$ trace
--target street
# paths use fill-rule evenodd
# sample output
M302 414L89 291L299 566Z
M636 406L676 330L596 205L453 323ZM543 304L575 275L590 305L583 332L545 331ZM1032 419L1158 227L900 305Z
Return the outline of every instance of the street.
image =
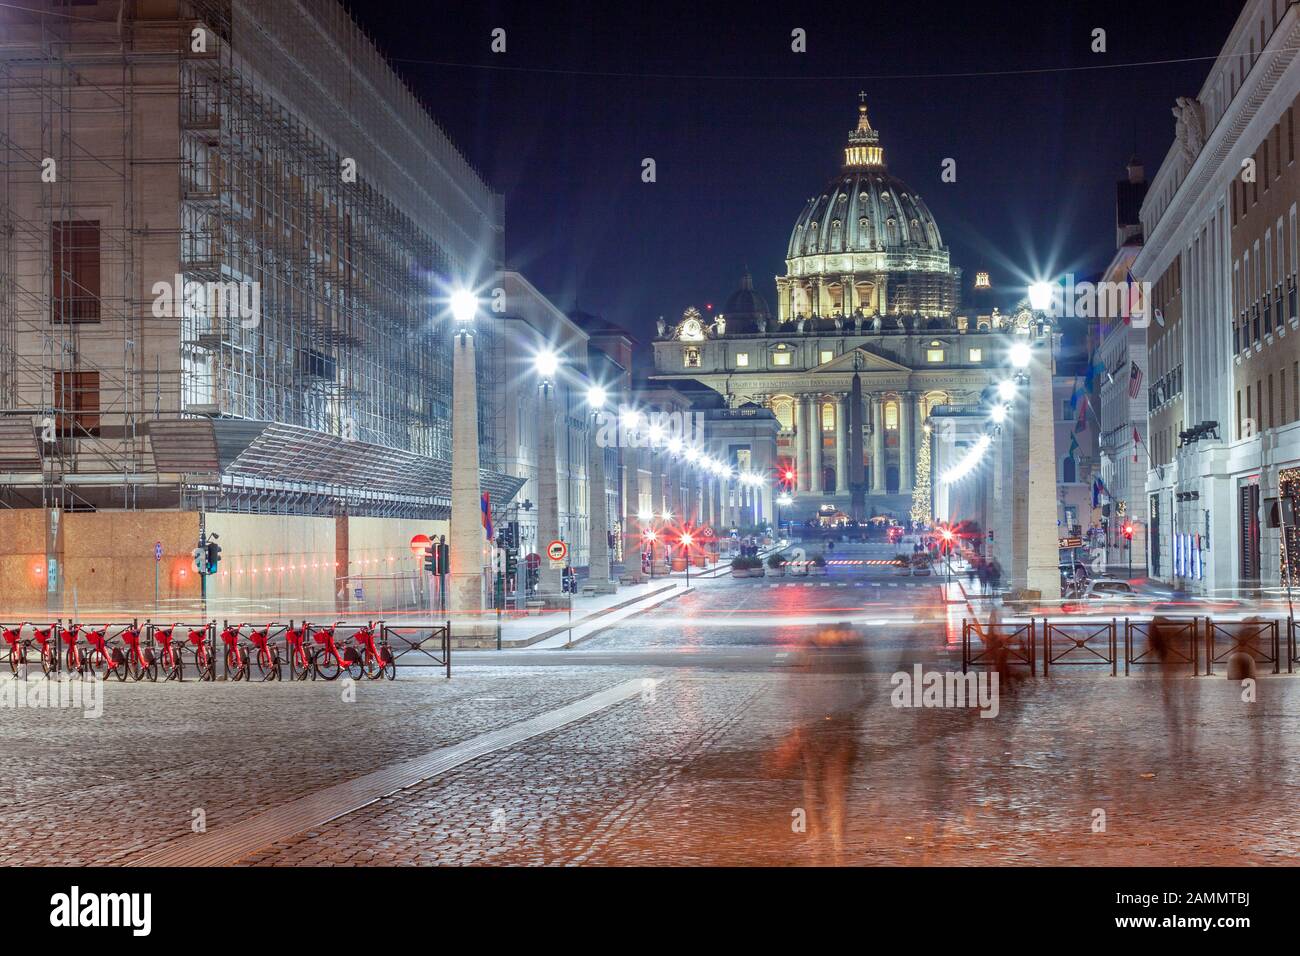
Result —
M1001 688L995 714L972 707L893 707L891 675L914 670L961 671L940 578L901 576L885 564L831 564L825 577L706 581L691 592L564 648L459 653L449 682L431 668L402 667L395 683L106 684L101 717L86 720L78 709L11 709L0 723L0 862L27 865L180 862L193 852L238 865L517 864L523 865L1168 864L1230 865L1297 862L1297 826L1281 798L1300 782L1291 741L1300 729L1300 682L1285 675L1260 677L1257 702L1244 704L1240 684L1222 677L1175 678L1172 692L1154 673L1117 678L1092 667ZM834 560L871 561L892 548L840 546Z

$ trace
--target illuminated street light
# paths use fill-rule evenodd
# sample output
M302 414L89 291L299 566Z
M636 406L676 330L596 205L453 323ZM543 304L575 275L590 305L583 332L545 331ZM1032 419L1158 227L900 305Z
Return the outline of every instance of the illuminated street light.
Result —
M1051 309L1056 286L1052 283L1046 282L1035 282L1028 287L1028 295L1031 307L1036 311L1047 311Z
M451 294L450 301L450 308L453 318L459 326L466 326L473 322L478 309L479 302L476 296L467 289L458 289Z
M1024 369L1029 365L1032 355L1031 347L1027 342L1019 341L1013 344L1009 351L1009 358L1013 366Z
M534 360L534 367L539 376L546 380L552 379L558 370L559 360L555 353L549 350L545 350L537 355Z
M999 404L993 407L991 414L991 418L995 423L1000 424L1006 420L1007 416L1007 406Z
M1016 396L1018 390L1015 382L1011 380L1004 380L998 384L997 389L999 398L1006 402L1012 401Z
M649 511L640 511L637 516L639 521L643 523L648 523L653 520L653 513Z
M605 389L598 385L593 385L588 389L587 398L588 404L593 408L597 409L601 408L605 405L607 398L607 393Z

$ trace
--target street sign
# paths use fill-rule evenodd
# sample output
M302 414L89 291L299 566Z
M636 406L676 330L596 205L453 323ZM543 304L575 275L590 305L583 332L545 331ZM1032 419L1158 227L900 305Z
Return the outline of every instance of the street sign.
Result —
M547 547L547 556L554 562L563 560L567 555L567 547L566 543L560 540L553 540Z
M156 562L161 562L163 555L163 546L161 542L156 542L154 546L154 557Z
M712 528L706 525L701 532L701 536L705 538L714 538L714 532Z
M540 554L532 553L527 554L525 559L527 567L532 570L536 570L540 568L541 560Z
M431 539L428 535L422 534L416 534L410 540L410 549L413 555L417 557L421 557L427 553L432 543Z

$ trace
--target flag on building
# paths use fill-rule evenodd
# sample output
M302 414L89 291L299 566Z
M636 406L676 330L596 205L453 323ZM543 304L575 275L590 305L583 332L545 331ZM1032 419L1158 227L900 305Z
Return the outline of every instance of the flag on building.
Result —
M1130 399L1136 399L1139 394L1143 378L1142 370L1137 366L1136 362L1131 362L1129 385L1129 393Z
M1074 458L1079 450L1079 446L1075 435L1072 433L1070 437L1070 447L1068 453L1069 457Z
M1146 305L1143 296L1141 283L1136 280L1130 270L1126 270L1126 279L1128 286L1128 296L1126 312L1124 319L1125 324L1130 324L1131 317L1144 317L1146 309Z
M1094 478L1092 489L1092 507L1095 508L1099 507L1099 502L1100 496L1104 488L1104 486L1099 476Z
M484 491L481 495L481 519L487 540L492 541L494 537L490 506L490 494Z
M1133 433L1133 446L1134 444L1133 459L1134 463L1138 462L1138 449L1141 443L1140 435L1138 429L1134 426Z
M1092 389L1098 375L1106 374L1106 367L1100 356L1095 356L1088 368L1084 378L1085 382L1085 386L1088 390Z
M1075 432L1079 432L1085 430L1087 426L1087 412L1089 399L1086 393L1081 393L1078 405L1077 417L1075 427Z

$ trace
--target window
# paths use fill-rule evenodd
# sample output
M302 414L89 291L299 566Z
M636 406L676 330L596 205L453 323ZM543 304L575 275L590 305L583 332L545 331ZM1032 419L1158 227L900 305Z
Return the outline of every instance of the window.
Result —
M737 353L735 358L737 367L749 367L749 353L745 352Z
M100 317L100 221L61 221L53 223L51 239L52 273L51 284L51 321L55 323L99 323Z
M776 351L772 353L772 364L775 366L791 366L791 353L787 351Z
M100 381L98 372L67 372L55 370L54 397L58 413L56 417L56 427L59 433L65 435L81 434L94 435L99 434L100 416Z
M820 350L819 355L819 364L825 364L831 361L834 357L834 352L831 350Z
M821 407L821 422L823 432L833 432L835 429L835 404L832 402L824 402Z
M887 401L884 407L884 422L886 431L895 431L898 427L898 403L895 401Z
M789 398L782 398L773 401L771 407L774 414L782 430L789 431L793 430L794 425L793 416L793 401Z
M683 363L685 368L695 369L701 367L701 353L699 348L695 347L688 347L683 350Z
M936 363L940 363L944 361L945 357L945 352L943 348L927 348L926 355L927 362Z
M968 361L974 363L982 362L982 348L970 348L968 351Z

